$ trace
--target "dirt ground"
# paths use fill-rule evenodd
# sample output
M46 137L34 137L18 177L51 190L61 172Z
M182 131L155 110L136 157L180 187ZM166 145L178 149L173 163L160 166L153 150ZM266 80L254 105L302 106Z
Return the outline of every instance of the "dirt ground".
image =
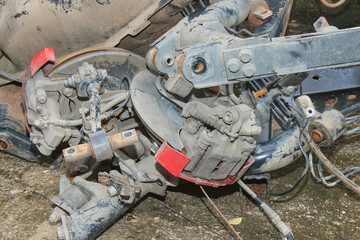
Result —
M30 163L4 153L0 153L0 239L31 239L35 240L56 239L56 228L59 224L50 225L47 220L53 209L52 203L48 200L49 196L58 193L58 185L59 177L67 170L63 165L58 169L50 169L34 163ZM102 234L98 239L220 239L219 237L173 212L159 203L162 201L183 214L213 229L229 238L235 237L206 199L198 186L191 184L183 184L179 188L169 189L166 198L158 198L151 196L145 199ZM271 198L269 204L292 229L296 239L360 239L360 199L353 193L341 184L333 188L326 188L322 184L314 182L308 174L298 189L290 197L276 198ZM244 201L240 198L237 186L229 186L216 189L210 188L205 188L216 205L228 219L242 217L242 222L234 227L243 239L281 239L277 230L260 211L253 208L249 210L244 207ZM351 166L360 166L360 136L341 138L332 147L325 149L326 156L341 169ZM303 26L312 24L319 16L319 9L326 12L317 1L302 0L295 3L295 13L289 24L291 34L306 32ZM294 164L271 174L271 192L279 192L286 190L285 186L294 183L304 167L304 159L301 158ZM333 15L339 10L332 10L329 15L334 24L339 23L344 27L354 26L354 22L350 23L345 14ZM354 8L347 7L348 12L360 12L359 5ZM360 185L360 173L352 178L356 183ZM352 20L359 21L360 15L352 14ZM301 14L305 8L307 12L306 16Z
M5 154L0 154L0 239L56 239L56 225L51 225L46 221L53 207L48 197L53 194L57 194L59 177L65 170L64 166L59 169L49 169L33 163L29 163L15 157ZM198 186L191 184L183 184L178 188L169 190L166 198L160 199L150 196L143 201L135 208L130 211L104 233L99 239L219 239L219 237L178 215L162 205L159 200L164 202L181 213L203 224L228 237L233 238L232 234L201 192ZM289 223L293 230L296 239L360 239L360 199L342 185L332 188L327 188L315 182L308 175L291 199L285 198L271 199L269 203L285 222ZM205 188L216 205L228 219L242 217L242 222L234 227L244 239L280 239L280 235L274 227L261 212L255 209L247 211L242 204L237 185L215 189L211 188ZM351 166L360 165L360 137L347 137L340 140L325 151L332 161L340 168ZM284 191L286 184L293 184L301 172L304 165L304 160L300 158L297 162L271 175L271 188L273 192ZM352 178L356 183L360 184L360 174Z

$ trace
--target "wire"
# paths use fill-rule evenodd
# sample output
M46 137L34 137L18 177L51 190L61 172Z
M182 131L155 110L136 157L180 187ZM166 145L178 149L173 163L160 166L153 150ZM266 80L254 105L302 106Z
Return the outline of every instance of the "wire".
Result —
M320 160L318 163L318 167L319 177L316 176L314 169L313 162L313 157L311 152L309 155L310 162L309 160L310 166L310 172L313 178L316 182L322 182L325 186L330 187L332 187L338 184L341 181L338 179L331 183L325 182L327 181L335 177L336 177L334 174L324 177L323 174ZM360 167L356 167L350 167L345 169L341 171L346 177L349 177L354 174L360 171Z
M243 240L242 239L233 227L228 221L226 218L216 206L210 198L202 186L201 185L199 186L202 191L211 204L214 208L220 215L224 220L230 228L235 234L239 240Z
M357 194L360 196L360 187L357 185L347 177L332 164L322 152L316 144L312 141L310 136L307 134L306 133L306 138L308 142L309 146L319 159L325 166L329 171L330 171L345 184L345 186L352 190Z
M132 173L132 175L136 182L139 182L139 178L136 172L130 167L129 166L121 157L116 151L114 151L114 155L118 160L120 162L128 168Z
M298 138L298 144L303 155L304 155L306 162L305 168L304 169L302 173L294 185L288 190L284 192L280 193L271 193L268 195L273 196L281 196L286 195L293 191L300 183L303 179L308 171L309 167L309 157L303 147L301 141L302 131L306 126L308 122L308 119L306 119L306 120L304 123L303 128L299 130Z
M131 95L130 92L130 88L131 82L130 78L126 77L127 78L123 78L128 82L129 89L128 94L125 100L126 101L124 101L115 109L109 112L104 113L106 117L107 118L111 117L109 116L117 115L120 110L127 104L129 100Z
M346 0L339 0L338 2L334 3L332 3L327 0L320 0L324 6L325 5L327 7L332 8L336 8L340 6L346 2Z

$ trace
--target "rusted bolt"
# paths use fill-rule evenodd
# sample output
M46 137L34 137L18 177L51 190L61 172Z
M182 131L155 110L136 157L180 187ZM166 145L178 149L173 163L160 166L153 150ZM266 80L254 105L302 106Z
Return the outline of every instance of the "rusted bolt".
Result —
M207 69L206 68L206 63L205 59L204 59L201 57L197 57L195 61L192 64L192 69L194 73L199 74L205 73Z
M323 135L320 131L316 130L313 130L312 135L312 137L315 141L319 143L320 142L323 140Z
M2 137L0 140L0 150L8 150L10 147L9 143L4 139Z
M204 63L198 62L200 63L195 64L193 68L193 71L196 73L202 73L204 71L205 67Z
M110 177L109 177L107 172L99 172L98 177L98 182L103 185L108 185L110 182Z

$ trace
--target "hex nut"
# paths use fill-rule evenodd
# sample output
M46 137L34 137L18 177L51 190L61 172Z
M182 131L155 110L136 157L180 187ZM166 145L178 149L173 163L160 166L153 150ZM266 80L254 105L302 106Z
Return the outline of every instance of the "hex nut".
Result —
M239 55L240 59L243 63L247 63L251 61L253 55L251 50L247 49L242 49L241 51L240 49Z
M233 58L231 59L227 62L227 64L228 70L233 73L235 73L239 71L240 69L240 61L238 59L234 58Z
M256 71L256 68L254 64L248 63L250 64L246 64L242 67L241 71L242 69L243 74L247 77L252 77Z

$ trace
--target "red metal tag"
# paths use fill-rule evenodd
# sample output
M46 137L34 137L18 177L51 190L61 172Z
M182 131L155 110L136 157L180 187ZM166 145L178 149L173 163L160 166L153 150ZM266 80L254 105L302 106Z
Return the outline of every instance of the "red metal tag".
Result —
M188 163L189 163L190 159L184 155L170 147L167 143L165 140L157 152L155 156L155 159L168 171L173 175L177 177L179 177L179 175Z
M229 176L222 180L208 180L195 177L189 172L183 172L183 170L190 160L191 159L177 151L169 146L166 141L165 141L155 155L155 159L168 171L175 177L179 177L185 180L195 183L195 184L216 187L234 184L236 182L240 179L255 161L255 160L251 155L240 171L233 176Z

